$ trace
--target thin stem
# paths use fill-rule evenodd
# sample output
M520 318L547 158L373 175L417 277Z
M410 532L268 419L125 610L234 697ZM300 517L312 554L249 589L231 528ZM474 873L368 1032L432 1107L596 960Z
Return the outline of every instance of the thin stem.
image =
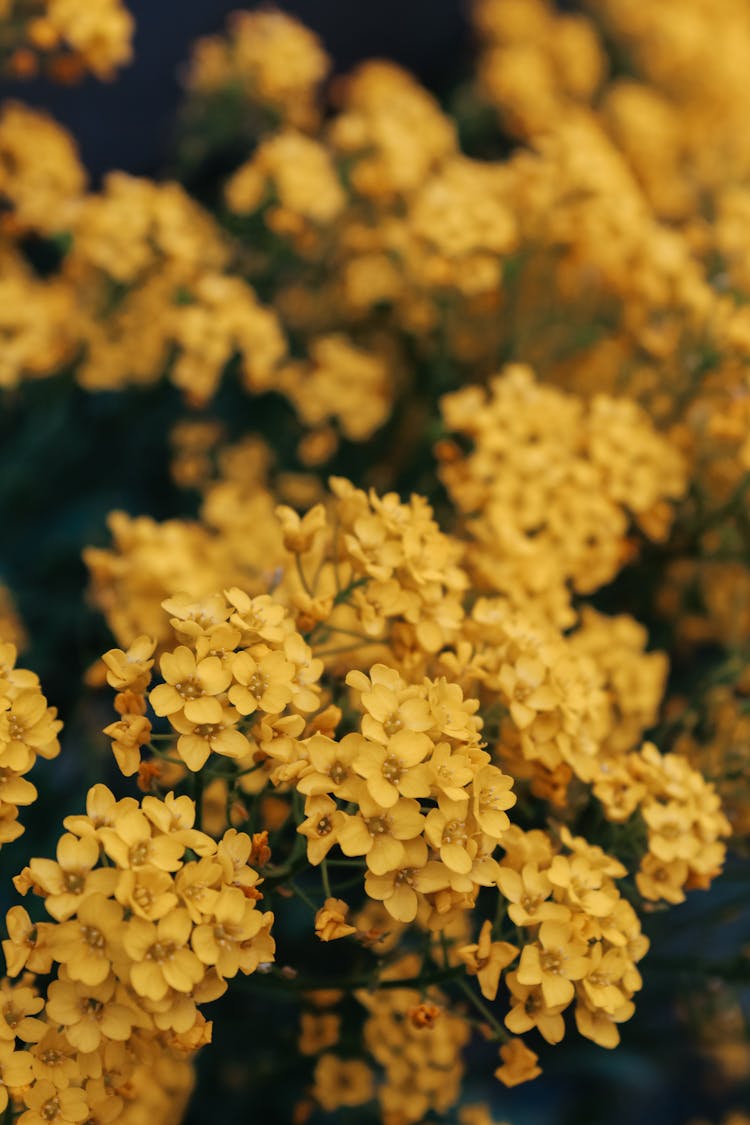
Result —
M148 742L148 749L161 760L173 764L185 767L185 763L181 759L172 757L157 747L152 742Z
M466 971L463 965L408 978L380 980L375 973L360 978L337 980L322 980L314 978L297 976L291 980L283 976L277 968L272 969L271 978L281 986L297 991L311 991L329 989L351 992L361 989L376 990L421 989L429 985L455 979ZM247 978L249 983L253 978Z
M195 826L197 830L202 831L202 816L203 812L202 807L203 802L204 780L202 773L199 771L194 774L194 785L193 790L195 805Z
M290 890L296 895L315 913L317 913L317 908L315 904L307 894L293 879L289 879L288 884Z
M332 898L332 893L326 859L323 859L320 866L323 886L324 892L327 898Z
M497 1020L486 1004L475 992L465 978L459 977L454 981L486 1021L493 1029L495 1037L505 1042L508 1038L507 1032Z

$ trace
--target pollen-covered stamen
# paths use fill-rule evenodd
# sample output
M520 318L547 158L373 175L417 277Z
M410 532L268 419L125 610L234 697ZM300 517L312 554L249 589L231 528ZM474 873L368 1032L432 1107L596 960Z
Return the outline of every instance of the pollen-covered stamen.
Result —
M402 764L397 758L391 756L386 759L383 764L382 771L384 778L392 784L397 785L401 778L404 771Z
M146 954L146 959L158 962L162 962L170 960L174 954L176 948L174 943L157 941L149 949Z
M563 959L562 955L559 951L549 950L545 950L540 953L540 962L542 969L546 972L556 974L560 974L563 964Z
M466 843L468 836L466 822L453 819L448 822L443 829L442 840L443 844L460 843Z
M143 841L129 848L128 856L131 866L142 866L148 861L150 850L148 841Z
M89 947L98 951L103 949L106 943L105 938L101 931L95 927L87 925L81 925L81 933L83 940Z
M183 699L188 700L199 698L203 693L203 687L194 679L188 678L174 684L174 688Z
M532 1017L538 1013L544 1006L538 993L535 991L528 994L523 1006L526 1013Z
M366 824L369 832L372 837L387 834L390 830L390 818L383 816L374 816L366 820Z
M132 894L133 902L144 911L148 910L153 904L154 898L150 890L146 887L142 885L137 885L134 889Z
M209 742L220 734L223 728L221 724L215 723L203 723L195 726L193 732L197 736Z
M40 1116L46 1121L53 1122L58 1118L61 1111L61 1104L58 1096L56 1095L46 1101L41 1107L39 1111Z
M258 698L265 692L267 685L266 679L260 671L256 671L251 677L247 686L252 695Z
M349 771L344 764L337 760L332 766L329 772L329 776L334 784L338 785L344 782L349 775Z

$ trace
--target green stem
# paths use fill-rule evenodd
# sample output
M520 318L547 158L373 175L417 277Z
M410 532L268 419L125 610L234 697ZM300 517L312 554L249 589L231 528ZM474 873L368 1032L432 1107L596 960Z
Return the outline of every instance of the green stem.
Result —
M508 1036L505 1030L495 1017L486 1004L474 991L465 978L459 977L455 982L487 1023L491 1026L494 1032L494 1037L504 1042L508 1041Z
M202 773L199 771L194 774L193 793L196 808L195 817L195 826L197 830L202 831L202 815L203 811L202 806L203 802L204 780Z
M429 985L456 979L466 971L462 965L413 977L395 980L379 980L375 974L358 978L339 980L322 980L314 978L298 976L291 979L281 975L281 970L274 967L271 973L273 980L281 986L295 991L336 990L351 992L361 989L375 990L422 989Z
M317 913L317 908L315 904L305 891L303 891L293 879L289 879L288 884L290 890L296 895L315 913Z

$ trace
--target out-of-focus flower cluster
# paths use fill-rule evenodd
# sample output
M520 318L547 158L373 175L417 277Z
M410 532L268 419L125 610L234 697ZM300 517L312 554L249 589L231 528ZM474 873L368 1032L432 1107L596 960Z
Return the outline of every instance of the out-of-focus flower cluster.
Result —
M86 0L85 5L73 0L1 0L0 5L0 67L14 77L25 78L36 76L42 69L56 81L67 83L75 82L89 72L101 79L111 80L119 68L131 61L134 24L128 8L121 0Z

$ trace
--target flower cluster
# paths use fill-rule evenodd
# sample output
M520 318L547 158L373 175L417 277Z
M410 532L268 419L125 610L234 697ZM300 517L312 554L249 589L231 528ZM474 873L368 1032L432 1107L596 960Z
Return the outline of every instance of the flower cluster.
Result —
M512 779L491 763L490 755L481 748L476 701L464 700L459 687L440 680L408 685L394 669L375 664L369 674L350 672L346 681L358 696L357 709L362 712L361 733L351 733L338 742L319 733L297 749L296 788L306 794L305 819L298 830L307 837L307 857L314 866L324 860L335 843L346 856L363 856L366 864L365 889L369 897L382 903L395 920L408 923L418 916L431 928L442 929L456 911L470 907L482 886L493 886L498 873L492 854L510 823L505 810L513 807Z
M254 762L256 754L272 757L281 755L288 743L305 729L302 714L319 709L318 681L323 668L322 660L315 659L284 607L265 595L252 598L237 588L203 601L193 601L186 594L167 601L164 608L175 615L169 620L180 644L160 657L161 682L147 693L156 642L144 636L136 639L126 652L115 648L104 656L109 684L118 689L115 706L122 718L107 728L121 769L127 776L137 772L141 763L139 747L151 738L151 723L145 716L147 701L155 716L166 717L178 735L175 751L190 771L199 771L213 753L243 765Z
M554 851L545 833L515 831L505 837L506 854L498 883L511 904L507 911L513 923L529 933L516 968L506 976L512 1007L505 1019L506 1026L517 1036L536 1028L548 1043L557 1043L564 1037L563 1013L575 999L575 1022L580 1033L607 1048L619 1043L618 1023L628 1019L633 1011L632 996L643 984L636 966L649 947L633 907L621 895L614 881L626 874L623 865L583 839L562 831L564 850ZM483 994L494 997L498 982L489 983L480 978Z
M604 1048L615 1048L642 984L639 965L649 946L640 920L709 887L725 865L728 842L750 838L747 755L750 642L750 391L750 150L747 128L750 21L745 0L670 0L644 11L630 0L583 0L571 14L547 0L474 0L478 61L447 112L412 76L390 61L371 61L326 84L331 64L316 34L274 9L234 14L223 33L200 40L188 65L171 181L111 173L91 191L73 140L48 116L11 103L0 111L0 393L33 394L24 381L59 374L60 395L122 391L146 419L149 402L184 403L169 432L172 482L193 491L192 519L110 513L111 546L85 549L92 596L116 644L88 671L87 686L112 688L116 718L105 727L118 769L145 794L138 800L94 785L85 816L68 816L55 858L32 858L14 883L42 898L50 922L10 909L0 1001L0 1105L25 1125L174 1125L192 1088L192 1056L212 1035L201 1009L242 972L250 988L297 1002L306 1087L292 1120L374 1104L387 1125L409 1125L454 1112L460 1125L492 1125L486 1108L458 1105L467 1048L474 1032L495 1045L497 1079L508 1088L535 1078L569 1028ZM44 55L59 78L110 74L129 57L130 18L117 0L0 0L0 53L20 75ZM0 646L0 844L19 836L18 809L36 796L25 776L37 756L55 756L59 722L9 642ZM745 1064L715 1036L726 1069Z
M84 7L74 0L3 0L0 9L3 31L0 65L14 77L27 78L37 75L41 65L54 80L67 83L75 82L89 72L104 80L112 79L118 69L131 61L134 21L122 0L88 0Z
M23 826L18 822L19 808L33 803L37 796L36 787L24 777L33 767L38 757L53 759L59 754L60 746L57 736L63 724L57 718L57 709L48 706L35 673L26 669L16 667L17 653L15 644L5 641L0 644L0 846L14 840L24 832Z
M445 397L441 406L448 431L472 440L473 448L465 458L450 446L445 448L441 476L459 510L466 515L467 529L480 546L471 555L479 569L479 580L496 591L513 595L507 583L519 573L527 584L554 581L571 584L576 591L590 593L613 578L626 557L630 519L651 537L661 539L670 531L672 504L685 490L685 468L676 450L656 432L646 413L630 400L596 396L587 404L554 388L537 385L530 370L518 364L491 381L488 394L474 386ZM558 574L548 573L553 559Z
M446 1113L458 1100L463 1073L462 1052L470 1037L466 1021L444 1008L445 998L436 987L424 994L414 989L394 987L375 995L360 994L360 999L368 1012L363 1031L365 1043L372 1057L384 1071L384 1078L376 1091L385 1120L391 1117L408 1125L422 1121L428 1112ZM388 980L396 983L400 978L412 975L415 965L407 957L389 969Z
M97 784L88 793L86 814L66 817L55 860L34 858L14 881L19 892L39 894L52 921L33 923L23 906L12 907L5 918L9 936L2 944L8 973L20 983L3 980L3 1092L25 1110L19 1119L26 1125L123 1122L168 1121L190 1091L190 1058L212 1035L199 1006L220 996L236 973L248 974L273 960L272 913L259 910L258 874L249 864L251 840L231 829L217 842L194 827L196 807L188 796L117 800L108 788ZM31 974L44 975L56 972L42 995ZM157 1088L141 1094L141 1085Z

